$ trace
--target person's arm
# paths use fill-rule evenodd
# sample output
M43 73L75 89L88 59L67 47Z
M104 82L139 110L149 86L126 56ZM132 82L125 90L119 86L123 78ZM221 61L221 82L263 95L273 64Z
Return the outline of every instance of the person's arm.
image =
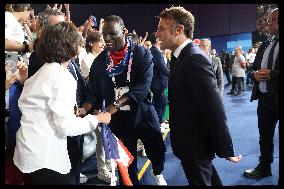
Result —
M223 98L224 84L223 72L222 65L220 59L216 57L217 64L217 68L216 73L217 83L220 93L220 94Z
M102 17L100 20L99 28L99 32L102 33L102 29L104 24L104 19Z
M66 21L70 21L69 22L71 21L70 10L69 4L64 4L66 15Z
M145 42L148 36L148 32L146 32L145 35L146 36L142 39L140 44L143 45Z
M125 93L125 94L137 103L144 100L150 90L150 87L153 75L153 61L152 59L153 57L149 50L138 46L136 52L134 49L134 53L136 53L136 55L134 55L133 62L131 69L131 75L132 81L131 86L128 93Z
M86 38L89 30L91 29L91 24L93 23L92 18L92 14L88 19L88 21L86 25L85 26L83 33L83 37Z
M51 116L53 121L54 127L58 136L64 137L67 136L75 136L87 133L97 128L98 123L103 123L107 124L110 122L111 116L109 113L102 113L96 116L90 114L84 117L85 118L77 117L74 113L74 108L76 96L76 88L75 90L77 84L73 81L67 81L66 75L62 74L58 79L57 82L53 84L50 89L52 92L48 97L46 101L49 108L52 114Z
M24 21L23 26L26 31L28 36L29 36L30 40L32 40L33 36L32 37L32 33L26 21L25 23Z
M131 81L131 85L128 92L124 94L117 100L115 104L111 104L107 107L108 113L109 111L112 115L118 111L119 107L121 107L125 105L129 105L134 102L134 103L138 103L144 100L149 92L152 79L153 75L153 66L152 55L148 49L143 48L139 48L136 52L134 49L135 55L134 53L133 63L131 69L131 77L132 79L135 75L135 80L133 79Z
M24 85L24 82L27 80L28 76L28 65L22 60L20 60L17 64L17 68L19 72L19 75L18 80L21 85Z
M257 72L260 67L260 66L263 56L265 50L267 45L267 41L263 43L262 43L256 55L253 63L251 72L249 72L249 76L254 82L259 81L258 76L258 72Z
M5 50L8 51L17 51L19 52L24 50L25 49L25 45L23 43L19 43L19 42L13 40L5 39Z
M169 77L170 73L170 71L167 67L167 65L164 58L163 54L159 52L154 52L152 51L154 63L156 68L157 68L158 72L159 72L168 77ZM159 49L155 50L158 51L158 50Z
M15 81L18 81L16 80L20 77L19 76L18 74L12 74L9 70L8 72L7 70L6 75L5 90L8 90L12 85Z
M204 120L203 126L206 133L208 137L209 142L212 146L214 151L218 157L223 158L234 157L234 153L232 140L227 123L227 119L225 109L221 98L220 97L217 86L215 83L214 73L213 72L211 62L209 62L207 58L199 54L195 54L190 57L188 55L184 61L191 62L190 64L184 64L183 70L186 70L186 77L185 86L190 92L191 99L196 105L196 111L198 111L200 119Z

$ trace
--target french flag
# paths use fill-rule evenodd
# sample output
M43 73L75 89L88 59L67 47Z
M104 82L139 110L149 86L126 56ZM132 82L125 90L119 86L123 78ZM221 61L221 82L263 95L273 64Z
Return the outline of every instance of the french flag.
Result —
M115 168L114 164L117 163L118 168L122 179L124 184L127 186L131 186L133 185L129 177L128 170L128 166L133 162L134 158L128 150L123 144L111 131L109 127L105 124L100 124L102 130L103 142L105 153L105 158L111 160L112 164L112 176L113 174L111 185L115 185L115 182L113 178L115 177ZM105 100L103 102L102 109L103 113L105 110Z

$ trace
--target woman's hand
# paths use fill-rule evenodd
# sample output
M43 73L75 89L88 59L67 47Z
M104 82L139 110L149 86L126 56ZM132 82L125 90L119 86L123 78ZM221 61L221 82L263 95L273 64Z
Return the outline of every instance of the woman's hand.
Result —
M111 120L111 114L107 112L102 112L97 115L96 116L99 122L100 123L109 124Z
M19 71L18 75L19 75L18 81L23 85L26 80L28 77L28 67L26 63L25 64L24 60L20 60L19 62L18 60L17 67L18 71Z
M17 72L13 73L9 70L6 72L6 79L5 90L8 90L11 86L19 77L18 73Z

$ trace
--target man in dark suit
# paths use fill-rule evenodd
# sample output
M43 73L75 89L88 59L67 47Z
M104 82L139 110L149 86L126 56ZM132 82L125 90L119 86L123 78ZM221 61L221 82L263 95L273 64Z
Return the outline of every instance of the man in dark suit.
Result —
M121 17L115 15L111 15L104 20L104 24L102 32L106 43L107 48L95 59L91 67L89 76L88 91L87 97L83 106L86 112L91 112L95 109L100 109L104 99L106 103L106 111L112 114L112 120L109 125L112 131L123 143L135 159L130 165L128 171L131 180L134 185L139 185L137 162L137 140L140 138L145 147L147 155L152 164L152 168L155 180L158 185L167 185L162 173L164 168L165 154L165 145L163 141L157 114L150 100L150 87L153 74L153 67L152 56L149 50L139 45L132 44L130 40L125 37L127 32ZM120 183L122 183L122 179L120 174Z
M220 56L222 66L227 80L227 84L226 82L225 86L229 86L231 83L230 70L231 72L231 59L229 54L223 49L221 51L221 58Z
M194 27L194 19L193 15L182 7L171 7L161 12L159 16L160 19L156 35L161 41L161 49L171 49L175 60L172 64L169 82L170 127L171 131L170 139L174 154L180 159L186 176L190 185L204 185L209 186L216 183L220 185L222 184L214 167L212 161L216 153L218 157L226 159L233 162L240 162L241 156L234 157L234 153L232 141L226 122L226 115L221 97L219 94L217 84L210 59L198 46L192 43Z
M153 94L153 104L157 112L159 118L159 122L162 123L163 121L163 116L165 112L167 104L167 97L164 93L164 92L168 85L168 80L170 72L170 71L167 67L164 56L163 55L160 49L160 42L157 38L155 33L152 33L149 38L149 40L152 44L152 46L150 49L151 53L153 56L154 67L153 68L153 76L151 84L151 90Z
M279 120L279 106L278 99L279 77L279 44L278 39L279 35L278 14L278 9L275 9L269 14L267 26L268 31L273 37L269 40L264 42L260 47L257 53L255 60L253 64L253 70L250 74L251 79L254 81L254 87L252 92L251 101L258 99L258 105L257 110L258 120L260 152L259 163L256 168L247 170L244 172L244 176L248 178L262 178L267 177L272 175L271 170L271 164L273 161L273 152L274 146L273 141L276 125Z

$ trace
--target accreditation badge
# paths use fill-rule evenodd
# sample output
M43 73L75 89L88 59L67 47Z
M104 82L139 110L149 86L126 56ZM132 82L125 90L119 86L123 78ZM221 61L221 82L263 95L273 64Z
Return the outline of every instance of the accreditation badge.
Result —
M127 87L118 87L120 88L116 88L114 89L115 93L115 100L119 99L123 94L128 92L129 90L129 88ZM130 107L129 105L125 105L125 106L120 107L120 110L126 111L130 111Z

